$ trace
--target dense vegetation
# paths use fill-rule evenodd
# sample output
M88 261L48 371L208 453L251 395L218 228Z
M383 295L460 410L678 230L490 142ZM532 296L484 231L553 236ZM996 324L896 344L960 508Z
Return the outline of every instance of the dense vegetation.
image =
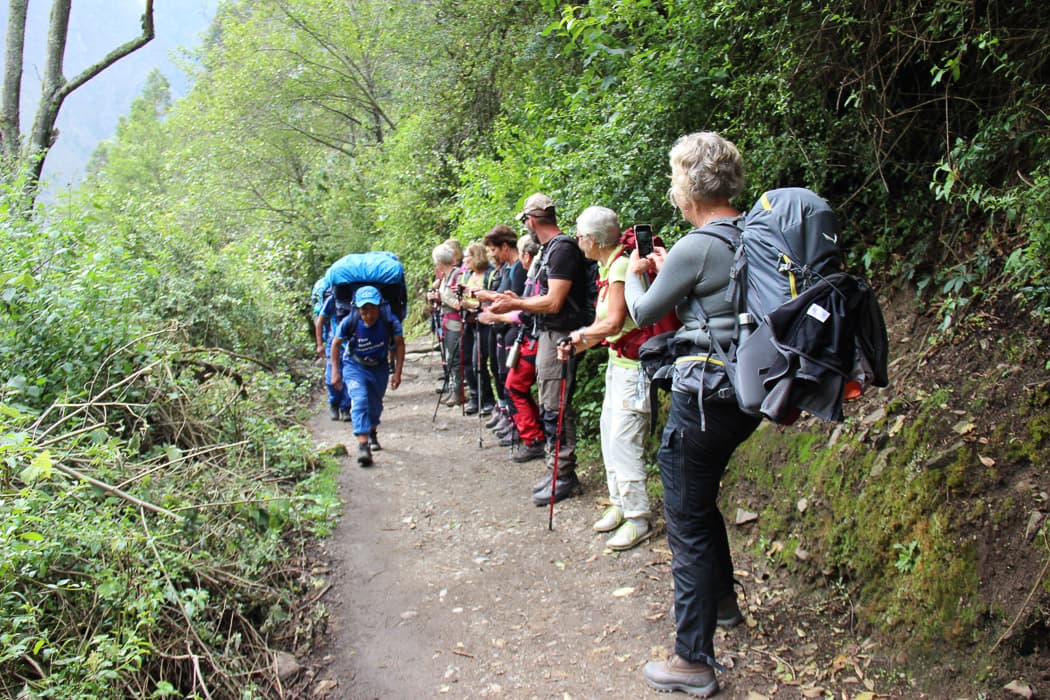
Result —
M24 215L11 204L24 189L17 164L5 163L0 276L0 690L54 696L268 695L276 691L266 651L308 642L281 636L311 581L284 563L297 556L303 537L331 516L330 487L294 412L309 388L290 368L308 352L309 289L330 261L347 252L386 248L405 259L417 290L430 275L429 250L447 236L471 241L511 217L527 194L541 189L555 198L564 225L591 203L615 207L624 221L649 220L672 242L684 229L666 199L667 149L677 135L700 129L720 130L742 147L751 183L741 205L772 186L803 184L824 193L843 219L853 266L926 308L935 325L922 352L988 329L990 309L1007 330L1020 309L1038 336L1050 318L1050 188L1048 5L1036 0L963 4L942 0L908 3L598 0L576 6L549 0L430 0L407 3L311 0L225 2L199 55L192 94L174 103L158 74L93 160L89 179L69 201ZM978 494L998 477L968 473L965 449L930 470L923 433L950 399L933 387L896 403L870 424L843 431L853 447L825 451L810 433L762 433L787 455L791 479L766 480L771 505L768 537L821 538L824 567L857 596L864 621L887 631L924 621L923 641L976 639L980 620L1005 614L975 600L948 623L949 611L976 586L972 566L929 568L955 527L983 516L958 517L936 493ZM1045 388L1023 402L1028 432L1003 428L1011 465L1046 464ZM1045 346L1000 337L999 355L1046 371ZM800 521L787 482L831 505ZM880 434L906 436L893 454L854 459ZM1036 560L1048 557L1045 524L1031 546ZM870 487L862 475L877 473L905 475ZM750 471L761 486L767 465L754 458ZM1036 605L1028 627L1050 626ZM918 595L936 580L938 595Z

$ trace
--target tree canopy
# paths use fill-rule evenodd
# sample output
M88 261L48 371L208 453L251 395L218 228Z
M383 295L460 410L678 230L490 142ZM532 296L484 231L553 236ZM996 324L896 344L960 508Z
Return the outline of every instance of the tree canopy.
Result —
M308 254L298 285L307 284L332 256L357 248L388 247L425 269L427 246L449 235L472 240L508 218L529 191L545 188L557 201L565 221L593 202L613 206L625 221L647 218L673 239L678 226L665 196L666 150L676 136L697 129L721 130L744 151L750 185L742 201L774 186L806 185L829 198L844 221L853 258L871 274L920 286L1001 276L1045 310L1047 296L1039 281L1049 260L1045 217L1047 109L1044 4L1033 2L968 6L942 2L889 6L792 2L774 7L744 0L655 2L650 0L596 1L575 5L535 1L385 3L268 0L223 6L191 95L172 107L162 161L176 192L174 216L190 216L217 243L268 233Z

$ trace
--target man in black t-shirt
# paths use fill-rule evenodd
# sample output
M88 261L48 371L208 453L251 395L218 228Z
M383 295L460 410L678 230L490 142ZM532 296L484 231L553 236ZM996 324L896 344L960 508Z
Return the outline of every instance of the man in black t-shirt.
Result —
M555 501L578 493L579 483L576 473L576 435L572 399L577 358L570 358L563 403L561 399L561 364L557 358L557 341L592 321L594 309L588 302L591 296L587 288L591 283L586 260L574 240L561 232L557 225L554 204L548 196L538 192L529 197L517 217L540 245L539 294L524 298L502 293L490 306L495 313L516 310L526 311L536 319L538 346L536 366L540 408L547 446L548 474L533 487L532 499L538 507L549 503L553 488ZM557 484L551 482L555 446L560 443ZM560 442L557 433L560 407L562 411L562 432Z

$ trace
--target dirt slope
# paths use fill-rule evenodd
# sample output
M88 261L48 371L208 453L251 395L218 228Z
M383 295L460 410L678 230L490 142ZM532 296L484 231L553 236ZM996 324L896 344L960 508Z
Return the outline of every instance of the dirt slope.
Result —
M662 531L649 542L625 554L602 550L605 537L589 530L603 507L604 479L597 468L584 474L585 493L556 505L553 530L548 530L548 511L531 505L529 486L543 474L543 463L514 464L489 431L479 432L479 420L442 405L432 422L441 368L425 342L410 346L402 388L389 393L375 466L365 470L346 458L339 487L347 507L332 537L323 544L321 568L330 587L322 600L329 610L329 640L302 677L295 692L303 697L354 698L623 698L664 697L643 685L640 668L647 660L668 655L672 647L670 555ZM920 697L886 669L884 651L851 634L848 601L794 592L781 574L740 554L735 561L747 623L716 637L717 657L730 671L720 675L723 698L858 697L865 693ZM309 425L320 444L353 443L348 424L332 422L322 410ZM736 553L749 536L747 526L734 526L736 505L723 504Z

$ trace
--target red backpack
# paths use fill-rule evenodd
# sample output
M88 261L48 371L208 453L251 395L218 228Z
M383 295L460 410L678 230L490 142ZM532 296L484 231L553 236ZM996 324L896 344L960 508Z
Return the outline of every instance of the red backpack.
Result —
M678 329L682 325L676 314L674 308L651 326L637 327L624 334L614 342L609 344L619 356L634 360L639 359L639 349L644 342L655 335ZM636 246L633 226L625 230L619 240L621 247L620 251L609 261L609 266L622 255L630 255ZM654 236L654 245L664 246L662 242L658 236ZM649 284L655 277L655 271L649 270ZM600 282L599 294L602 287L607 286L608 282Z

